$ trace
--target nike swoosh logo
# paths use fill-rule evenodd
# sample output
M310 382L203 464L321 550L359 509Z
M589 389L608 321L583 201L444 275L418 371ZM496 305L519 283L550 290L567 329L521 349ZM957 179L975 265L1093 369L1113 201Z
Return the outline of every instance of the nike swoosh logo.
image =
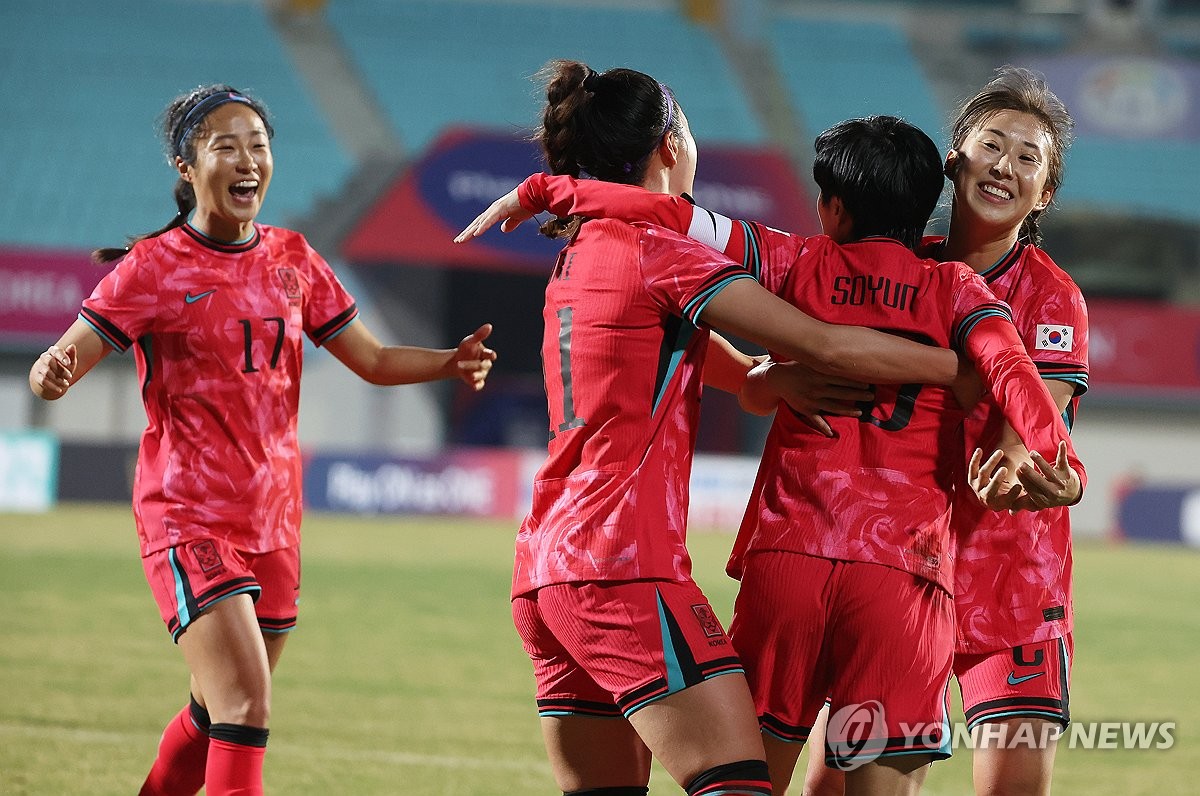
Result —
M194 295L189 292L185 293L185 302L188 304L192 304L216 292L215 289L213 289Z
M1014 686L1037 677L1042 676L1046 672L1040 672L1020 677L1016 677L1014 672L1010 672L1007 678L1007 684Z

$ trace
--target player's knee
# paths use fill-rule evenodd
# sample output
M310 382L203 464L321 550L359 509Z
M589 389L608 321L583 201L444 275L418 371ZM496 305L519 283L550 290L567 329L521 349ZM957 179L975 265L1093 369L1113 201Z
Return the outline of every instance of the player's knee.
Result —
M647 796L648 792L648 787L644 786L622 786L620 787L611 787L595 788L565 792L563 796Z
M727 794L741 796L770 796L772 789L767 765L764 760L746 760L720 765L703 772L691 780L685 788L688 796L705 796L705 794Z

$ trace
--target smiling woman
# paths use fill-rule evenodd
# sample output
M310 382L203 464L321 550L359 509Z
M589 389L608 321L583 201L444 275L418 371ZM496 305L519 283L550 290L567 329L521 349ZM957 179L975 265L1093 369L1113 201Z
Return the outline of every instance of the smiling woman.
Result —
M178 644L190 669L191 702L168 724L141 794L194 794L203 786L209 796L262 793L262 767L270 718L271 674L297 618L302 474L297 429L299 385L305 336L327 349L357 375L374 384L393 385L458 377L475 389L482 388L496 354L483 344L492 327L486 323L451 350L382 345L359 319L356 304L331 269L298 232L255 223L272 177L271 127L264 105L228 85L202 87L174 100L164 113L162 131L169 162L178 175L174 193L178 212L164 228L131 240L130 246L95 251L98 262L119 261L84 303L78 319L31 367L30 387L41 399L58 400L107 353L134 349L148 425L142 437L135 483L134 510L144 570L167 630Z

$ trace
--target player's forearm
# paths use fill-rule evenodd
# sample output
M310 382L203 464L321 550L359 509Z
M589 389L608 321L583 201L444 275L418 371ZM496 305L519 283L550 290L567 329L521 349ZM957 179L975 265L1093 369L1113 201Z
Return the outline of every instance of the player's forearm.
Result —
M1067 461L1079 475L1082 484L1086 485L1086 472L1076 453L1062 417L1034 364L1030 359L1016 330L1006 318L992 317L980 321L966 339L967 352L1009 424L1017 433L1028 450L1037 451L1048 461L1054 461L1059 441L1067 441Z
M738 394L746 380L748 372L756 365L755 359L739 350L717 333L710 333L702 376L703 384L733 394Z
M950 384L958 372L958 357L951 351L921 344L862 327L832 325L817 320L772 294L751 279L740 279L727 286L712 298L704 311L704 322L792 359L822 373L867 383L913 383Z
M372 366L364 373L359 374L370 383L382 386L389 386L418 383L451 378L457 374L454 365L455 349L435 349L407 346L382 346Z
M872 383L894 384L913 383L948 385L954 381L959 371L959 357L948 349L918 343L893 335L862 327L828 325L824 333L828 340L825 350L828 363L818 368L830 374Z
M534 213L548 211L559 217L578 215L594 218L611 218L632 223L640 221L656 224L680 233L687 233L693 212L693 206L681 197L651 192L641 187L596 180L579 180L568 176L539 173L527 178L518 188L518 198L523 208Z

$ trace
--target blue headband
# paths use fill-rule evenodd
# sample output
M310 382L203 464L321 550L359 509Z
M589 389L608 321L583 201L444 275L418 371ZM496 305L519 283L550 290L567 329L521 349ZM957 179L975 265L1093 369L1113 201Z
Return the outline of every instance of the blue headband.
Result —
M674 108L675 104L665 84L659 83L660 89L667 104L667 114L666 121L662 135L666 135L670 131L673 119Z
M240 102L253 108L253 103L246 97L235 92L220 92L204 98L195 105L188 111L180 125L178 133L174 141L174 154L181 157L183 144L196 126L210 113L218 107L229 102Z

